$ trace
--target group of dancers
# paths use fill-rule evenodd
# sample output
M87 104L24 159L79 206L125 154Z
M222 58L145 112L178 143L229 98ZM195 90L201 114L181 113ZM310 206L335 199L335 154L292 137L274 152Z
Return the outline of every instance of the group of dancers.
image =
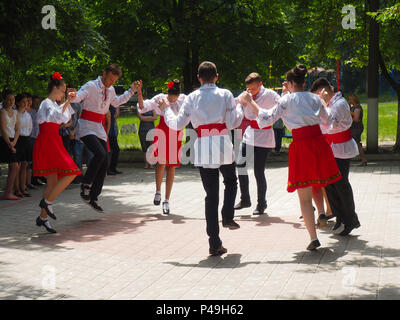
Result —
M302 216L311 240L306 250L314 250L321 246L316 233L313 199L317 207L320 219L325 219L322 188L325 188L333 214L336 218L335 231L344 237L360 225L355 209L353 194L348 178L350 161L358 152L357 144L353 140L349 129L352 123L349 106L339 91L335 94L334 89L326 79L322 78L314 82L310 92L305 90L307 69L302 65L296 66L286 74L282 97L273 91L263 87L261 76L254 72L245 79L247 90L235 98L229 90L217 87L218 74L216 64L204 60L198 68L198 80L202 86L188 95L181 94L179 80L169 81L167 94L160 94L146 101L142 97L142 81L134 81L128 91L117 97L113 85L121 75L121 68L115 64L108 66L100 77L87 83L79 90L66 88L65 81L59 73L52 74L48 87L49 96L39 107L38 116L40 132L34 147L33 176L47 176L47 185L40 203L41 213L36 222L38 226L44 226L48 232L55 233L47 217L56 218L52 206L54 200L80 172L64 148L57 130L60 124L68 121L73 111L70 102L82 102L82 114L79 120L76 135L94 155L83 178L80 195L82 199L96 211L103 212L98 200L106 176L108 159L107 138L103 123L110 104L117 107L127 102L133 94L137 94L139 112L143 113L154 110L161 118L154 135L153 146L150 157L157 161L155 205L161 204L161 186L165 169L167 173L165 198L162 205L164 214L170 214L169 203L176 168L180 165L183 129L190 124L197 132L197 138L194 142L194 165L200 168L201 180L206 194L205 203L206 230L209 238L209 255L221 255L227 252L220 239L218 214L219 198L219 172L221 172L225 188L222 210L222 226L233 230L241 227L234 219L234 211L251 206L246 168L249 161L253 163L258 193L257 206L253 214L263 214L267 208L265 166L268 155L275 144L272 124L281 118L288 129L292 131L293 141L289 148L289 168L287 192L298 192ZM245 130L239 157L236 161L230 131L241 126L244 117L251 121ZM235 206L237 191L237 170L239 174L241 201ZM69 98L60 106L55 102L67 92Z

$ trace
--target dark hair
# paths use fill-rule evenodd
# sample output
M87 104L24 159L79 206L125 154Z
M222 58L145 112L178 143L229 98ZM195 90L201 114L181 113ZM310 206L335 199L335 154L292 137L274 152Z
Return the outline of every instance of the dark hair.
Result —
M117 76L120 77L122 76L122 71L119 65L117 64L111 64L107 66L105 70L106 74L110 72L115 75L119 75Z
M53 89L53 88L55 85L58 89L62 84L66 84L65 83L64 79L59 79L61 80L55 79L53 78L53 74L52 76L51 74L50 79L48 83L48 93L51 93Z
M40 96L34 95L32 96L32 100L39 99L39 100L42 98L38 97Z
M302 64L296 66L286 73L286 77L287 81L293 82L298 85L302 85L304 83L306 74L307 74L307 68Z
M7 96L11 94L12 96L13 94L13 92L11 90L7 89L5 89L2 93L2 98L4 101L7 97Z
M210 82L214 80L214 79L217 75L217 68L215 64L214 63L207 61L203 61L199 66L198 71L198 75L202 80L206 82Z
M249 74L245 80L245 84L250 84L256 82L261 82L262 80L261 76L259 76L261 75L255 72L254 72L250 74Z
M31 94L28 92L24 92L25 96L29 99L30 98L32 98L32 94Z
M180 81L176 79L175 79L172 81L173 83L172 89L171 87L170 89L168 85L168 94L173 95L179 95L181 91L180 90Z
M316 80L312 83L310 90L311 92L315 92L321 89L321 88L325 88L326 90L331 91L331 85L329 81L325 78L320 78Z
M18 109L19 105L19 101L20 103L24 98L28 98L29 97L25 94L27 93L20 93L22 94L18 94L15 98L15 103Z

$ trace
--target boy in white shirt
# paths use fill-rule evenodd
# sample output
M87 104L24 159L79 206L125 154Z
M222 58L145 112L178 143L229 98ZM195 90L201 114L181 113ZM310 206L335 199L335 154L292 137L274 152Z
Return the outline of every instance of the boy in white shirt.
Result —
M336 224L333 229L338 235L346 236L354 229L361 226L356 213L352 188L348 178L349 174L350 160L359 154L357 145L351 135L350 127L352 123L352 119L349 105L340 92L334 93L334 88L325 77L315 80L311 87L311 92L320 94L321 98L326 102L328 113L338 120L339 125L335 128L321 123L321 130L332 149L337 164L342 175L342 179L332 184L326 186L326 193L334 216L336 216Z
M266 196L267 188L267 183L265 175L265 167L268 156L275 146L275 136L271 125L260 129L257 123L257 115L253 112L251 108L244 108L245 117L250 120L250 124L245 131L241 148L241 156L238 161L237 167L243 169L238 169L241 194L241 201L235 207L236 210L252 206L249 191L249 180L247 172L247 165L254 164L254 174L256 179L258 199L257 200L257 206L253 213L255 215L263 214L267 206ZM261 76L253 71L245 80L247 91L251 94L253 99L261 109L271 109L279 102L280 96L274 91L263 87ZM251 151L253 152L246 152L246 150Z
M241 228L234 220L234 203L237 191L237 179L235 169L233 146L229 135L229 131L239 126L243 118L243 111L241 106L237 104L231 92L225 89L218 88L215 84L218 79L217 69L214 63L206 61L201 63L198 69L198 78L201 84L200 88L188 95L177 116L170 109L166 100L160 101L160 109L165 110L164 119L168 126L175 130L181 130L192 121L193 127L197 129L198 137L194 144L195 156L195 165L199 167L203 186L206 192L205 205L205 211L207 227L207 233L209 237L209 253L214 256L226 253L227 249L222 246L222 242L219 236L218 210L219 200L219 172L223 174L225 188L222 212L222 226L231 229Z

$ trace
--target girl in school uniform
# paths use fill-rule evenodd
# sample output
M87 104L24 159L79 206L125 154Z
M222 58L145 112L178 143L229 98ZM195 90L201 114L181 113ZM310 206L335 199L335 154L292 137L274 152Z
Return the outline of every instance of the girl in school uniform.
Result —
M311 239L311 243L307 246L307 250L314 250L321 245L317 237L312 200L313 188L322 188L341 179L341 175L331 149L321 133L320 123L336 126L338 122L328 114L320 97L304 90L307 71L305 65L297 65L286 74L287 84L290 94L286 94L273 109L266 110L259 108L249 93L244 93L241 98L259 115L257 121L260 127L272 125L277 119L282 118L287 128L292 131L293 141L289 148L289 170L287 192L293 192L297 190L302 214L306 227Z
M34 145L33 156L33 176L47 176L47 182L42 199L39 205L41 212L36 221L36 226L44 226L49 233L57 233L51 226L48 220L48 216L56 220L52 207L52 203L57 197L81 172L64 147L59 131L60 123L67 123L70 119L74 111L70 105L71 98L75 97L76 92L70 92L66 101L61 106L55 102L60 100L65 96L66 88L65 83L60 74L56 72L52 75L48 84L49 97L41 103L37 114L37 118L40 128L39 134Z
M20 197L30 197L31 195L27 192L26 181L28 163L32 160L32 156L30 142L30 135L32 131L32 119L28 111L26 110L28 106L28 98L26 94L18 94L15 99L17 108L20 127L20 133L18 141L16 147L17 153L17 157L19 164L18 168L18 172L15 183L16 195Z
M166 124L163 116L163 112L158 107L159 102L166 98L169 102L174 113L178 114L181 107L185 99L186 95L180 93L180 84L179 80L175 80L168 83L168 89L167 94L159 94L148 100L143 100L142 93L138 94L138 110L141 114L154 110L156 114L161 116L160 121L156 128L152 145L153 149L149 161L151 163L158 163L156 170L156 193L154 199L154 205L159 205L161 201L161 186L165 169L167 170L166 179L166 190L165 199L162 205L164 214L170 214L169 202L175 175L175 168L180 166L181 150L183 133L182 130L174 130L169 128Z
M3 107L0 111L0 162L8 163L9 168L8 173L6 189L2 198L4 200L17 200L21 199L13 194L13 189L15 180L18 170L18 163L16 147L19 136L19 120L17 115L17 111L13 109L15 98L14 94L9 90L5 90L3 94Z

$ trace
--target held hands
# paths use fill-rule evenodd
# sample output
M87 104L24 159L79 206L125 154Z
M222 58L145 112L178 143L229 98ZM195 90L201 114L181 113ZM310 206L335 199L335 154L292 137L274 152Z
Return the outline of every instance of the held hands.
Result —
M321 89L318 93L318 94L323 101L328 102L329 100L329 96L326 90L325 89L324 87L323 89Z
M249 91L244 91L239 97L239 101L242 105L246 106L252 102L253 101L251 93L247 92Z
M15 154L16 153L15 144L14 142L9 142L9 144L8 145L13 154Z
M72 89L76 91L68 91L67 90L68 94L67 100L69 101L76 97L77 94L76 89Z
M168 101L164 98L160 100L158 104L159 109L162 111L166 110L164 109L170 106L169 105Z
M138 81L134 81L131 86L131 89L134 93L141 94L142 86L142 80L136 80Z
M282 94L287 93L285 92L290 92L289 90L287 81L284 81L282 84Z

